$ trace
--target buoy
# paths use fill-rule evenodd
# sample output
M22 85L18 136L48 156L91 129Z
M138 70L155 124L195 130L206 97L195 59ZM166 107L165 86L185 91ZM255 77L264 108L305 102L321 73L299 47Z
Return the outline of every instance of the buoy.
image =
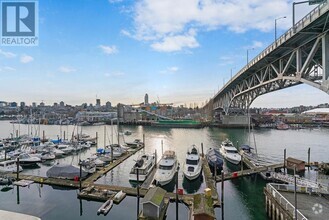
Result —
M74 179L74 181L79 181L79 177L77 176L75 176Z

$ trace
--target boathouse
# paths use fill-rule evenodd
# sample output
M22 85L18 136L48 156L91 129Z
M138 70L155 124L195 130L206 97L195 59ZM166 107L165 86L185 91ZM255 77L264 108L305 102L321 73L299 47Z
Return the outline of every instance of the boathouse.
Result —
M166 191L159 187L155 187L149 189L142 201L143 212L143 216L150 219L159 219L161 215L165 208L164 197L165 197Z
M294 169L295 165L296 167L296 172L304 171L305 169L305 161L300 160L290 157L286 159L286 165L287 169L295 170Z

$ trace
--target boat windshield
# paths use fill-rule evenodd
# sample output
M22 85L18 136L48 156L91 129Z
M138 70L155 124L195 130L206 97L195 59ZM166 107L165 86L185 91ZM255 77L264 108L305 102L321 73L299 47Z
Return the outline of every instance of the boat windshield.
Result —
M171 170L173 167L173 165L169 166L160 165L159 168L159 169L164 170Z
M238 153L237 150L227 150L227 153Z
M186 164L193 165L197 165L198 164L198 160L194 160L186 159Z

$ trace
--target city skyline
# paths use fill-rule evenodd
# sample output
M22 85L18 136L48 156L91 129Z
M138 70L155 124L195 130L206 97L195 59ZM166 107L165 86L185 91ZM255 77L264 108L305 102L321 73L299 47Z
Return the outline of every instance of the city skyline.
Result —
M30 103L43 101L50 104L62 101L73 105L95 102L96 97L114 104L119 103L131 104L143 102L143 95L148 92L151 101L172 102L176 105L196 103L200 106L222 87L226 81L246 64L246 54L249 53L249 61L274 41L274 20L279 17L286 16L277 23L278 36L285 32L291 25L291 0L280 0L266 2L258 0L248 1L239 0L218 2L212 1L174 1L158 2L142 0L137 2L120 0L68 2L50 1L39 1L39 47L0 47L0 80L2 84L1 92L3 100ZM256 99L251 107L289 107L301 105L315 105L329 102L329 97L326 93L306 85L295 87L264 95ZM296 7L297 21L314 7L306 4Z

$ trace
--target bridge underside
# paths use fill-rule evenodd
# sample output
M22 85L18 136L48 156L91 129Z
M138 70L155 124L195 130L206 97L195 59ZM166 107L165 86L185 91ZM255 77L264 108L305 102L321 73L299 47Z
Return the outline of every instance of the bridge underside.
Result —
M292 29L282 36L274 43L264 51L265 55L261 54L253 60L245 67L229 82L225 86L214 98L213 103L213 110L222 110L229 114L229 109L243 109L246 111L254 100L259 96L268 93L304 83L319 89L329 94L329 34L327 33L329 28L329 14L328 11L318 16L314 21L310 22L304 27L304 22L301 23L303 27L296 26L295 31Z

